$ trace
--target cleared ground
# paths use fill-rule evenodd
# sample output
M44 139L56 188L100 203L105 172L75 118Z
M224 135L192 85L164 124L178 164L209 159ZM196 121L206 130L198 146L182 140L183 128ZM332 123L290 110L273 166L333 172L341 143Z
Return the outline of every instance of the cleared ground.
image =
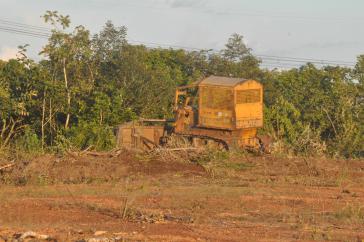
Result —
M207 154L184 154L168 153L147 155L123 152L115 157L84 155L72 155L64 157L42 156L29 160L17 161L17 166L1 171L0 200L0 235L4 238L13 238L14 234L30 231L49 235L59 241L74 241L91 238L116 238L122 241L360 241L364 238L364 161L329 160L321 158L282 158L274 156L255 157L250 155L221 153Z

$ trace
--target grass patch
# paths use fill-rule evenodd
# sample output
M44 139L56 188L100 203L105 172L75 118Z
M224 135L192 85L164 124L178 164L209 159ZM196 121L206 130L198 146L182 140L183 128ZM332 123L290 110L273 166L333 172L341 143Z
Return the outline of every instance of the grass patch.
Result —
M350 204L335 212L334 215L336 219L340 220L344 220L352 222L357 222L364 223L364 207L362 206L356 205L352 205Z
M233 163L225 162L218 166L218 167L230 169L232 169L236 171L243 171L254 167L254 164L242 163L244 162L240 163Z
M205 165L209 163L218 162L223 162L229 160L230 156L230 153L227 151L214 150L210 150L199 156L194 160L193 161L201 165Z

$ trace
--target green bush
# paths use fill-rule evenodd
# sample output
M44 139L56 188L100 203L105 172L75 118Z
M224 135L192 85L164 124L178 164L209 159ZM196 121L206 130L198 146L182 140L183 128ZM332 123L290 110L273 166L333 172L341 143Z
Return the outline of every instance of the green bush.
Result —
M42 148L41 141L38 137L38 136L35 132L35 131L28 127L24 130L24 131L23 135L19 136L15 142L15 148L18 150L25 151L31 153L37 153L41 152Z
M115 137L112 131L112 127L105 125L101 125L93 123L81 122L78 126L74 126L67 132L67 136L72 146L78 149L85 149L90 146L93 146L97 150L105 150L112 149L115 145Z

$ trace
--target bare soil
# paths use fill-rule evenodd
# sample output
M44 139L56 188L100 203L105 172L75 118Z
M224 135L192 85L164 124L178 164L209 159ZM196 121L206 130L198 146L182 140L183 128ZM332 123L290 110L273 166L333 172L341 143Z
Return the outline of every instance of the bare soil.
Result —
M123 241L362 241L364 237L364 160L332 160L321 158L283 158L272 156L257 157L237 154L222 158L214 162L208 162L201 154L193 157L194 163L178 156L136 154L129 152L124 152L116 157L74 156L58 157L49 155L36 157L29 160L19 160L14 167L0 171L0 241L11 240L16 234L31 231L49 235L57 241L86 241L90 238L105 238Z

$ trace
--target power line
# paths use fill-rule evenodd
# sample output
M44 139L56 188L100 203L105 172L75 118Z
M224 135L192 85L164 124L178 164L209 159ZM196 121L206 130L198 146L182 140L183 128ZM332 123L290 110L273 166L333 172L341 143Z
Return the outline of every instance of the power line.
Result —
M30 29L38 31L41 31L50 32L50 29L46 27L43 27L37 26L21 23L8 20L2 19L0 19L0 23L4 25L16 26L17 27L23 28Z
M293 61L277 60L263 59L263 63L272 64L289 64L296 65L305 64L309 63L314 64L321 66L330 65L336 65L343 66L354 67L355 65L355 64L337 63L320 62L308 61Z
M281 60L285 60L295 62L300 62L304 61L314 63L330 63L334 64L338 63L343 64L341 63L350 64L355 64L354 62L344 61L336 61L321 59L306 58L290 57L275 56L265 55L257 55L258 57L262 57L268 60L277 60L277 59Z
M45 33L32 31L29 31L22 29L11 28L3 26L0 25L0 29L1 31L11 33L25 35L33 37L46 38L50 37L50 35Z
M356 63L345 61L324 60L310 58L290 57L277 56L269 55L256 54L254 55L259 58L264 62L260 64L280 65L285 64L290 64L297 67L300 64L305 64L309 62L313 64L322 65L335 65L348 66L353 67ZM4 20L0 19L0 31L15 34L26 35L26 36L42 38L47 38L51 37L49 29L42 27L24 24L12 21ZM221 54L221 51L213 49L205 49L175 45L164 44L152 42L146 42L134 40L129 38L128 42L136 44L141 44L147 46L161 47L170 48L175 48L193 51L204 51L210 53ZM2 26L1 23L4 23L5 21L7 26ZM48 30L47 33L43 31Z
M262 67L271 67L269 68L273 67L286 68L297 68L300 66L290 64L288 63L268 63L264 62L259 65Z
M317 59L308 58L292 57L287 57L277 56L267 55L255 54L256 57L260 58L264 61L265 60L279 61L286 62L301 63L305 63L309 62L313 64L319 64L323 65L327 64L340 65L355 65L355 63L353 62L343 61L327 60L321 59L323 60ZM195 51L205 51L218 54L222 52L221 51L212 49L207 49L209 50L204 49L182 46L178 45L158 44L160 43L148 42L136 41L132 39L129 38L129 42L146 45L150 45L160 47L174 48L178 48Z

